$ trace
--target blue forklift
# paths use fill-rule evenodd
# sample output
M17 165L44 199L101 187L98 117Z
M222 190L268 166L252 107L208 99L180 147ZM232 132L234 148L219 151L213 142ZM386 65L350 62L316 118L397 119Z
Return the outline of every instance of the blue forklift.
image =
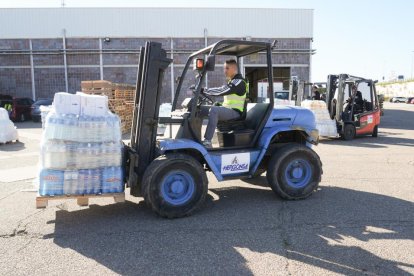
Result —
M219 123L217 130L219 147L207 148L202 145L201 138L203 119L200 114L200 106L215 102L203 92L207 73L215 70L216 59L221 60L225 57L236 58L239 65L241 58L251 55L261 56L265 61L268 81L273 79L272 60L272 49L275 43L234 40L222 40L190 55L179 78L170 117L159 117L159 112L164 72L172 61L158 42L148 42L140 50L140 55L130 144L125 147L125 180L133 196L142 196L150 208L162 217L177 218L190 215L202 205L208 192L208 180L205 172L212 172L218 181L233 179L253 178L265 172L268 184L273 191L283 199L292 200L303 199L311 195L317 188L321 180L322 164L318 155L311 147L318 144L319 135L315 125L315 117L311 111L300 107L274 106L273 91L273 83L269 83L268 93L269 103L257 103L253 94L246 97L245 110L239 119ZM175 125L178 130L173 138L161 138L157 136L158 124ZM192 74L191 66L195 74L191 84L185 77ZM247 77L250 89L255 87L254 80ZM182 100L189 90L193 93L191 98ZM177 105L181 98L182 103Z

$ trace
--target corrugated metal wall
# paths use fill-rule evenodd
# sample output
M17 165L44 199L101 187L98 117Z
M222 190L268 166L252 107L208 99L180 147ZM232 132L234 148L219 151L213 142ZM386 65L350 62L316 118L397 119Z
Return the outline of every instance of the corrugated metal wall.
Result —
M51 38L62 37L65 28L67 37L196 37L203 37L205 27L208 31L208 37L247 37L245 36L268 38L313 38L313 10L305 9L265 9L257 8L253 9L241 8L28 8L26 9L0 9L0 38Z

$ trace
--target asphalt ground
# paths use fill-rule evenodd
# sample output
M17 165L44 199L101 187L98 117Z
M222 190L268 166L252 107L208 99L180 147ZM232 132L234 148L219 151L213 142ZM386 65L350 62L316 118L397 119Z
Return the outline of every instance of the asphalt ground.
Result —
M127 202L114 204L112 199L93 199L89 207L78 207L74 200L51 201L46 209L36 209L33 179L36 175L41 131L40 125L29 122L17 123L21 142L0 146L0 275L109 275L114 274L137 275L188 275L332 275L336 274L357 275L413 275L414 269L414 105L386 103L378 138L362 137L352 141L324 140L315 149L321 157L324 173L320 187L309 199L298 201L285 201L274 194L267 185L265 175L248 181L237 180L218 183L212 174L208 174L210 191L205 205L191 217L172 220L159 218L146 207L141 198L127 197Z

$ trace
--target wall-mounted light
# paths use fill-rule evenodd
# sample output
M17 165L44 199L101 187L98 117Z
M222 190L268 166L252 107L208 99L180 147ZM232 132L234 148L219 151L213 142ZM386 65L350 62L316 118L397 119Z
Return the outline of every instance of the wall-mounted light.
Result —
M112 40L108 37L106 37L102 40L106 43L108 43Z

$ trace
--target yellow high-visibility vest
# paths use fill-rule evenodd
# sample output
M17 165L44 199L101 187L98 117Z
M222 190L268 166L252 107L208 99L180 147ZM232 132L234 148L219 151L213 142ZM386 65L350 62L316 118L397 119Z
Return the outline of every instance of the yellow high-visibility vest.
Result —
M244 79L243 81L246 87L246 93L245 91L244 95L240 96L236 94L225 95L224 98L223 104L222 106L229 108L235 109L241 111L239 112L243 112L244 110L244 106L246 98L246 96L248 92L248 84Z
M12 109L12 108L11 104L5 104L4 107L7 111L11 111Z

